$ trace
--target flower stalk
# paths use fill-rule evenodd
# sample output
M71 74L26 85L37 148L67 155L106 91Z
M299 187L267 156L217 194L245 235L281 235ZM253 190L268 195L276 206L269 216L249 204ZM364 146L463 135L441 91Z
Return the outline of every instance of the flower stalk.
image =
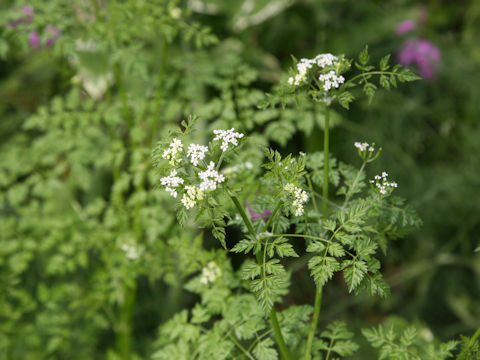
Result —
M329 120L330 110L329 106L326 106L325 111L324 136L323 181L323 191L322 214L325 219L327 215L328 197L328 188L329 166ZM311 351L315 334L319 319L321 308L323 293L323 288L316 289L314 304L314 311L312 319L310 331L309 330L304 360L311 360Z
M270 320L277 342L281 355L284 360L291 360L290 355L283 336L280 327L276 313L275 309L272 307L270 314ZM256 238L256 235L250 220L247 215L245 211L241 205L237 197L230 195L231 198L236 208L243 220L245 224L250 235L254 238ZM263 261L260 251L254 255L256 255L257 263L262 265ZM282 203L279 203L274 211L270 217L269 220L273 218L273 217L280 207ZM265 228L268 228L269 221L267 221Z

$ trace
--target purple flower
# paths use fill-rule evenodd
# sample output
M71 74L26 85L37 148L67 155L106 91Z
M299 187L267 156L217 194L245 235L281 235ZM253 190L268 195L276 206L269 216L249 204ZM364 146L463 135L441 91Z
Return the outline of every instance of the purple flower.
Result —
M34 8L30 6L26 5L22 6L22 13L20 17L17 20L9 22L5 25L8 27L15 27L23 23L27 23L27 24L31 22L34 14Z
M50 24L46 26L45 29L50 36L47 38L45 46L46 45L47 47L51 47L58 38L61 32L61 30Z
M40 39L38 33L35 31L31 31L29 35L29 39L28 41L31 47L34 48L34 49L39 47L40 43Z
M263 219L264 221L268 220L269 216L273 213L265 209L262 213L263 214L255 213L254 211L251 207L248 202L246 202L246 206L248 210L253 221L257 221Z
M434 77L435 71L440 62L441 55L440 50L429 41L425 39L417 38L411 38L404 43L397 55L399 62L403 65L416 65L421 76L426 79L430 79Z
M402 35L407 33L415 29L416 27L416 22L412 20L408 19L410 20L401 21L403 22L398 23L395 29L395 33L398 35Z

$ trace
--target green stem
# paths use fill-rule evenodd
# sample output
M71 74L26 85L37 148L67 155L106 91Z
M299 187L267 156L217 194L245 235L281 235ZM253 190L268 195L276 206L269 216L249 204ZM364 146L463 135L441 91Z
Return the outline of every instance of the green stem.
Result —
M322 212L323 218L327 218L328 194L329 166L329 122L330 110L329 106L326 106L325 111L324 136L324 143L323 184L323 193ZM305 356L305 360L311 360L311 351L315 334L317 327L321 308L323 289L318 287L316 290L314 304L314 313L312 319L310 330L308 335Z
M135 286L131 287L125 287L125 295L124 300L119 310L119 320L118 325L116 331L116 341L117 351L119 355L121 360L129 360L131 357L131 351L132 339L131 335L132 331L132 326L133 308L135 300L136 287Z
M275 309L273 307L270 313L270 319L273 329L276 338L278 343L281 355L284 360L290 360L290 355L285 342L280 328Z
M311 181L310 177L307 173L306 177L309 188L312 195L312 200L315 211L319 211L318 210L317 204L315 198L315 193L312 182Z
M324 360L328 360L329 359L332 348L333 342L335 340L331 339L329 345L328 350L326 355L326 359Z
M255 239L256 239L256 235L251 222L242 206L241 205L237 197L232 195L230 196L236 208L243 220L245 224L250 235ZM261 254L260 256L260 263L261 261ZM258 255L257 258L258 260Z
M279 348L281 355L284 360L290 360L290 356L279 325L275 309L273 307L270 313L270 319L271 323ZM233 202L244 222L250 235L256 240L256 235L251 222L245 211L236 196L230 195ZM258 264L263 264L262 255L257 251L256 256ZM277 209L281 206L277 205Z
M352 196L354 189L365 167L366 163L366 161L364 161L361 166L352 185L347 193L345 197L344 203L342 207L343 208L345 208L349 201L351 196Z
M322 213L325 218L327 213L328 197L328 186L329 164L329 117L330 109L327 105L325 112L324 136L324 149L323 180L323 198L324 198L322 206Z
M398 75L398 73L382 71L371 71L373 72L368 72L359 74L348 80L343 86L345 86L345 84L350 83L361 77L364 77L370 75Z
M305 360L310 360L311 358L311 350L315 333L319 318L320 314L322 299L322 288L318 289L317 288L315 299L314 308L314 312L311 324L311 327L308 335L307 342L307 349L305 355Z
M280 209L283 203L282 201L279 201L276 206L274 210L270 216L269 217L262 231L263 232L267 231L269 227L272 220L276 214Z

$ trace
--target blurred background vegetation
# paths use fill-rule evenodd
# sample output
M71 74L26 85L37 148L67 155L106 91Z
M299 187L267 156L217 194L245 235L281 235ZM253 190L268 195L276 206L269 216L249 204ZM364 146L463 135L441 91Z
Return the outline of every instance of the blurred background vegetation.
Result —
M349 112L339 109L334 113L333 152L339 160L356 163L353 141L374 142L385 149L374 170L387 169L400 186L398 191L419 213L424 226L392 244L383 262L387 281L392 287L392 296L386 300L347 295L339 277L326 292L321 322L344 318L354 330L377 323L392 315L423 324L442 340L473 333L480 325L480 252L473 252L480 244L480 42L480 1L340 0L238 0L140 1L134 0L6 1L0 7L0 359L22 359L149 358L160 324L178 310L192 305L195 299L181 288L185 277L198 270L215 255L217 244L206 239L207 252L193 230L182 230L175 225L174 206L167 195L155 190L156 179L150 163L150 151L156 142L190 113L200 115L203 129L227 126L255 134L284 153L321 150L321 120L318 127L307 108L304 112L259 110L258 106L292 66L291 54L300 59L325 52L355 57L367 43L375 61L389 52L399 62L406 45L422 41L439 50L436 59L421 51L409 64L421 74L425 60L433 71L423 79L390 92L379 91L371 105L367 100L357 101ZM298 273L288 303L313 303L314 289L307 273ZM198 251L198 263L186 263L187 254ZM410 19L409 32L397 26Z

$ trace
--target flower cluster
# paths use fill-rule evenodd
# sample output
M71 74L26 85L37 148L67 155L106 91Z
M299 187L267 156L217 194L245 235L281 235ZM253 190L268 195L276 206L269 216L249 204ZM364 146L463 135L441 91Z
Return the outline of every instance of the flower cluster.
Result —
M133 260L137 259L140 255L138 248L136 246L129 244L124 244L121 246L121 250L125 252L128 259Z
M176 166L181 160L181 153L183 150L183 144L180 139L174 138L170 144L169 143L169 148L164 151L161 158L169 160L169 164L173 166Z
M302 58L296 65L298 73L288 79L288 83L293 86L299 86L307 81L308 74L309 70L316 66L319 70L323 69L327 67L336 66L338 61L338 57L328 53L324 54L318 54L315 58L311 59ZM333 87L338 89L339 85L345 81L344 76L338 76L334 70L330 70L327 74L321 74L319 78L320 81L324 82L323 88L326 91L330 90Z
M166 186L166 191L170 193L171 196L176 198L177 196L177 192L174 188L178 187L179 185L184 183L184 181L182 178L175 176L178 174L177 173L176 169L172 169L168 177L162 177L160 181L162 185Z
M23 5L22 8L21 13L18 19L13 21L8 22L6 25L8 27L16 27L21 24L25 23L27 24L31 23L34 14L34 10L33 7L27 5Z
M397 54L399 62L403 65L416 65L421 76L426 79L432 79L438 66L440 65L441 53L439 49L427 39L419 38L412 38L407 40Z
M223 175L219 174L217 170L214 169L215 165L213 161L210 161L209 165L205 171L201 171L198 175L202 181L200 185L200 190L205 191L210 190L214 190L216 189L218 184L222 183L225 179Z
M215 282L217 278L221 276L222 274L221 270L215 262L211 261L202 269L202 274L200 278L200 283L207 285L207 284Z
M373 152L375 150L373 146L371 146L367 143L365 142L361 143L359 142L355 142L354 145L360 152L364 152L368 150L369 152Z
M195 166L197 166L200 160L204 160L206 152L208 151L208 147L203 145L191 144L190 144L188 148L187 155L190 159L191 163Z
M169 175L161 178L160 181L161 185L165 186L165 189L172 197L177 198L179 191L182 195L181 202L186 209L192 209L200 201L204 200L208 193L217 189L219 184L225 182L225 176L219 173L221 161L217 164L214 161L204 162L206 155L210 150L208 146L196 144L190 144L185 154L184 146L181 140L174 137L166 149L162 149L162 158L166 160L171 167ZM231 145L238 146L238 140L245 135L237 132L233 128L229 130L213 130L216 136L214 140L222 140L220 147L224 153ZM190 174L189 177L184 179L178 176L178 170L183 167L192 164L191 169L186 169L181 173ZM240 165L245 168L251 168L254 166L250 162Z
M388 174L384 172L383 171L381 175L377 175L373 178L375 179L370 180L370 183L374 185L382 195L390 194L394 189L398 186L396 182L388 182L387 180Z
M213 131L216 136L213 140L215 141L220 140L222 141L221 148L224 153L228 150L229 146L228 144L230 143L237 147L238 143L238 139L242 138L245 135L234 131L234 128L232 128L228 130L215 130Z
M22 24L29 24L32 22L34 15L34 8L27 5L23 5L19 16L16 20L6 23L6 27L15 28ZM59 37L61 33L61 29L49 23L44 29L44 31L48 36L45 43L45 47L51 47ZM41 46L40 36L39 32L35 31L30 31L29 33L28 42L31 48L36 49Z
M204 191L202 190L197 186L191 186L187 185L186 187L185 185L185 192L181 201L187 210L193 208L197 202L203 200L204 196Z
M297 187L291 183L289 183L283 187L286 192L294 197L294 200L292 204L295 210L294 214L295 216L299 216L303 215L304 211L304 209L303 205L308 201L308 197L307 193L303 190Z
M380 147L376 152L375 143L370 144L366 142L355 142L354 144L355 148L357 148L359 156L361 157L363 161L367 162L371 162L375 160L380 154L382 149Z
M337 76L336 72L332 70L330 72L326 74L322 74L319 76L319 80L324 83L323 88L325 91L329 91L332 87L337 89L340 85L340 84L344 83L345 79L343 76Z

